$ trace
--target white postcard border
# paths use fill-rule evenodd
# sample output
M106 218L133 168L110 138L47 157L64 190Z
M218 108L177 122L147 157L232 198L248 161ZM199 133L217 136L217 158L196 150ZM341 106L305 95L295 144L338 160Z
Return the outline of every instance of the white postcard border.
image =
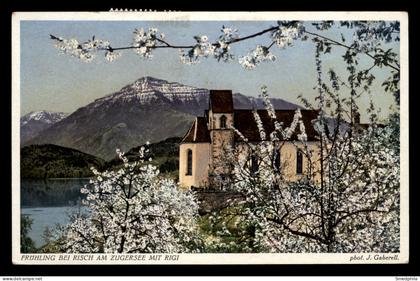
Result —
M409 182L408 103L408 13L404 12L116 12L15 12L12 16L12 263L17 264L108 264L253 264L364 264L387 263L408 263L409 259ZM101 21L162 21L219 21L223 20L236 21L271 21L279 19L289 20L400 20L400 57L401 61L400 94L400 158L401 163L400 196L401 200L400 215L400 253L318 254L309 253L299 254L290 253L286 254L179 254L114 254L122 258L111 261L113 254L21 254L20 247L20 122L20 22L31 20L51 20L64 21L68 20ZM165 256L173 255L173 260L165 260Z

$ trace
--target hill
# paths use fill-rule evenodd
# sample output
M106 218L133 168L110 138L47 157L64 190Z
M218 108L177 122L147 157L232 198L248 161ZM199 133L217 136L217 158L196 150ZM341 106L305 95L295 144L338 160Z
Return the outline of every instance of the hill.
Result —
M90 155L74 149L59 146L51 144L46 144L42 145L32 145L21 148L21 178L73 178L88 177L92 175L90 168L92 166L101 169L105 163L103 159Z
M152 158L152 164L156 165L159 169L161 173L169 174L172 178L177 179L178 178L179 160L179 144L182 138L178 137L172 137L159 142L148 145L142 145L150 151L146 154L146 158ZM125 154L129 161L134 161L139 159L139 151L141 146L137 146L130 149ZM111 169L116 167L122 164L122 162L117 156L111 160L105 163L104 169Z

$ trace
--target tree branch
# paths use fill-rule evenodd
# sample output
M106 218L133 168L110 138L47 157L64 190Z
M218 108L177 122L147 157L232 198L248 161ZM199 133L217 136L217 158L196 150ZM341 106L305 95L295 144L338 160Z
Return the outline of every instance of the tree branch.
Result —
M387 211L379 211L381 210L366 208L368 209L362 209L348 213L345 215L337 219L338 220L334 223L333 227L335 227L345 219L352 216L363 213L368 213L377 212L384 213ZM336 211L339 212L341 211Z
M354 50L355 48L344 44L335 40L332 39L319 34L315 33L305 30L304 33L317 37L321 38L335 44L336 45L343 47L350 50ZM385 62L383 64L399 72L400 71L399 67L394 66ZM361 52L364 54L376 61L376 58L367 52Z
M277 30L281 26L277 25L263 30L259 32L248 35L243 37L239 37L226 42L227 45L233 44L253 38L257 37L270 32ZM151 46L146 48L155 49L163 49L167 48L178 49L192 49L197 45L173 45L163 39L155 38L155 40L164 45ZM343 47L347 49L354 50L355 48L347 45L335 40L316 33L310 31L304 30L303 33L326 40L333 44ZM111 51L134 49L141 48L136 46L130 46L118 47L114 48L110 46L109 47L100 49L100 50ZM396 62L397 66L384 62L383 64L399 72L400 71L399 64ZM50 34L50 39L58 41L63 42L63 39L54 35ZM376 58L367 52L361 52L363 53L372 59L376 61ZM220 43L216 42L211 45L215 47L220 47ZM268 48L269 49L276 43L273 41ZM80 45L77 47L82 48L82 46Z

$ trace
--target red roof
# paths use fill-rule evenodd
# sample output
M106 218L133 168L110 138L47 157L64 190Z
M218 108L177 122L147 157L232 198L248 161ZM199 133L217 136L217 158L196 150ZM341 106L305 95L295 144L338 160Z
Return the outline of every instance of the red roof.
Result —
M234 127L241 132L248 141L254 142L261 141L260 135L258 129L252 110L234 110ZM211 141L206 119L205 117L197 117L189 130L181 142L184 143L197 143L201 142L210 143ZM302 117L308 141L316 141L317 132L315 130L313 126L312 121L316 119L318 115L318 111L314 110L301 110ZM295 110L276 110L276 116L278 121L283 123L283 128L289 127L293 120L295 114ZM266 110L257 110L268 138L270 133L274 131L274 123ZM297 126L294 134L292 135L291 140L297 140L297 134L300 133L300 128ZM236 142L244 141L236 133L234 137Z
M203 117L196 117L196 119L192 125L187 133L182 140L181 143L197 143L201 142L210 143L210 136L209 131L207 127L207 123L205 118Z
M209 108L211 109L213 113L232 113L233 111L233 104L232 91L230 90L210 90Z
M260 135L258 129L252 110L234 110L234 127L238 130L250 141L261 141ZM307 136L307 141L314 141L317 134L312 123L312 120L316 119L319 111L311 110L301 110L302 118ZM293 120L295 114L295 110L276 110L277 121L283 122L283 128L289 127ZM266 110L257 110L268 138L270 133L274 131L274 123ZM293 140L297 140L297 133L301 133L298 126L291 138ZM242 139L235 133L235 141L242 141Z
M234 110L233 105L232 90L210 90L209 109L210 110L215 113L233 113L234 119L234 127L238 130L250 141L261 141L256 122L254 118L252 110ZM210 143L211 141L206 119L208 116L208 112L206 109L205 113L206 117L201 117L197 117L195 121L183 139L181 143L190 142L203 142ZM317 133L314 128L312 122L318 115L318 111L312 110L305 110L301 109L302 118L305 128L308 142L316 140ZM289 127L293 120L295 114L295 110L276 110L277 121L282 122L284 127ZM274 131L274 123L266 110L257 110L268 138L270 133ZM290 140L297 140L297 134L301 132L298 126ZM235 141L242 141L239 136L235 133Z

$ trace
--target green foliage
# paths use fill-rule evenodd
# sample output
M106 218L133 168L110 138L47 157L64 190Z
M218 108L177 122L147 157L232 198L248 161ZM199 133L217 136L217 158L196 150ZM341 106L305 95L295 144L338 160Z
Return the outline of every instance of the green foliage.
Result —
M20 237L21 243L21 247L20 249L21 253L33 253L37 252L34 241L28 236L29 232L31 229L33 222L33 220L26 215L21 215L21 233Z
M146 157L150 157L154 159L161 157L178 157L179 151L179 144L183 138L177 137L171 137L156 143L154 143L147 145L142 145L131 148L125 155L129 161L133 161L137 159L139 150L143 146L147 146L149 151ZM121 159L115 156L115 158L107 162L105 166L108 167L117 165L122 163Z
M161 173L170 174L170 177L176 179L177 177L179 166L179 144L183 138L177 137L171 137L159 142L146 145L149 151L145 158L153 158L152 164L156 165L159 169ZM138 146L129 150L125 155L130 162L137 160L138 156L138 152L142 146ZM104 169L113 169L123 164L120 158L117 157L105 163Z
M169 158L171 159L167 159L161 166L160 164L160 171L164 173L167 172L178 170L179 166L178 160L173 158Z
M21 148L21 178L39 179L46 178L77 178L90 177L93 175L90 168L93 166L99 170L112 169L117 167L122 164L121 160L116 158L106 162L101 158L73 149L51 144L45 144L43 145L32 145ZM181 138L177 137L173 137L156 143L150 144L148 147L150 152L146 157L151 157L162 173L170 173L172 178L176 177L178 169L179 145ZM130 149L126 154L130 162L136 160L136 156L141 146Z
M256 230L256 225L250 221L245 219L241 214L241 209L238 207L230 207L208 214L207 214L200 217L199 224L202 236L205 243L204 252L209 253L249 253L264 252L264 249L257 243L255 238Z
M103 167L104 160L94 156L81 152L77 150L50 144L45 144L41 145L32 145L21 148L21 178L74 178L89 177L93 175L89 167L93 166L99 168Z

